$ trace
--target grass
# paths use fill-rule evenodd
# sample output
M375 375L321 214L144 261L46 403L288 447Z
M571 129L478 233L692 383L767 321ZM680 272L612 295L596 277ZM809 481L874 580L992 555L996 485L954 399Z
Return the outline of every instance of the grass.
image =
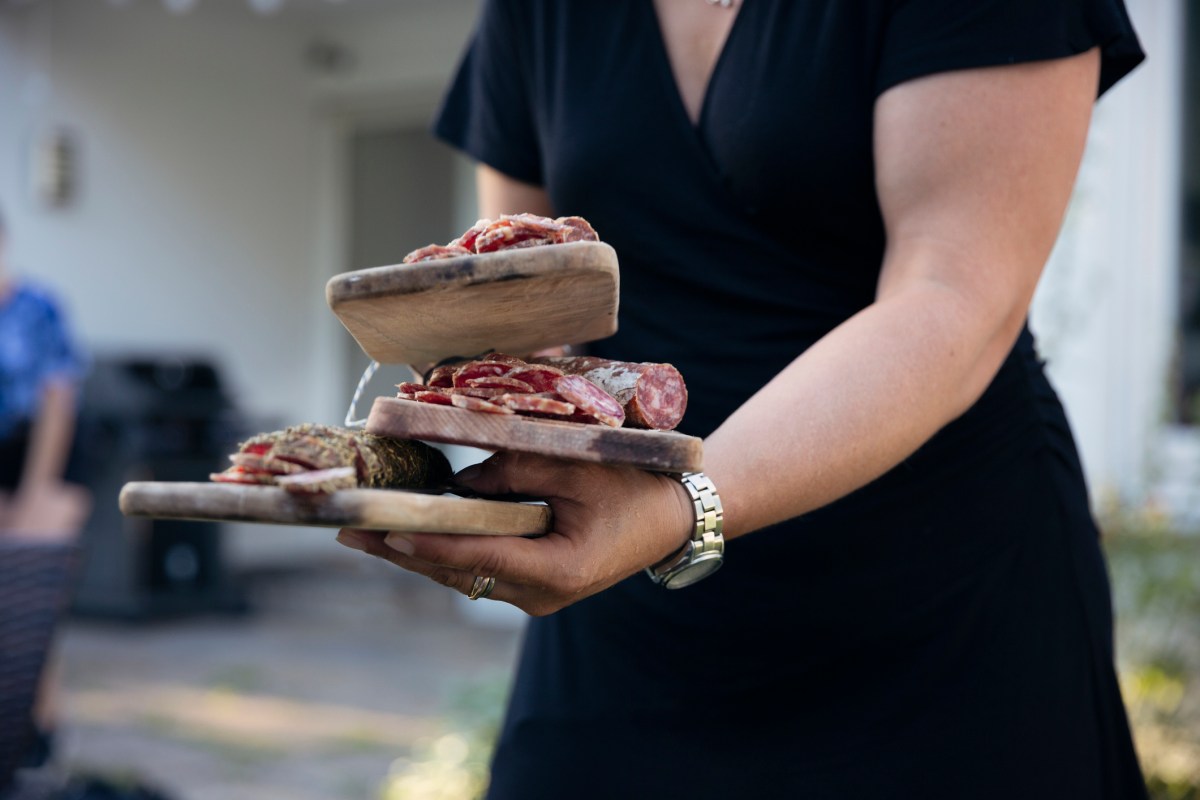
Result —
M1118 666L1125 700L1147 782L1154 800L1200 800L1200 535L1173 530L1165 520L1150 515L1111 514L1103 517L1104 543L1113 585Z

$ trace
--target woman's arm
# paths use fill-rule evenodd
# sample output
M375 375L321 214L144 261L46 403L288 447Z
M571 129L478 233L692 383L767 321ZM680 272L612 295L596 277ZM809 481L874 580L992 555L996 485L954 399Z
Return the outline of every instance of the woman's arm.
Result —
M494 219L503 214L530 213L548 217L556 216L546 192L543 188L522 182L508 176L486 165L480 164L476 170L476 183L479 212L482 217Z
M834 330L789 366L725 422L705 443L705 465L724 501L727 538L811 511L856 489L896 465L976 401L993 378L1022 328L1036 284L1057 236L1083 152L1098 81L1097 51L1066 59L940 74L896 86L877 99L875 126L877 185L888 241L876 302Z
M1081 158L1098 82L1098 54L1094 51L1073 58L936 75L897 86L878 98L875 119L877 185L888 242L875 302L816 343L738 410L705 441L705 469L724 499L726 536L731 538L813 510L860 487L892 468L975 402L992 379L1018 336L1043 266L1055 241ZM554 532L537 540L392 533L385 546L376 536L354 532L342 539L465 593L477 574L498 577L492 598L514 603L531 614L546 614L599 591L678 550L691 531L689 504L681 486L659 474L503 453L459 478L483 493L519 492L547 498L554 512ZM491 193L486 213L506 210L506 204L535 202L540 191L491 174L480 187Z

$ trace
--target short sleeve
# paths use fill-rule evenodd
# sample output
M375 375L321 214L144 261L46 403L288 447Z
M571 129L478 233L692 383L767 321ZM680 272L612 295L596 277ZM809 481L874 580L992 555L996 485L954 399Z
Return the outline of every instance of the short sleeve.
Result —
M77 382L84 376L87 366L85 358L75 344L65 319L58 305L48 297L40 327L39 344L41 352L41 370L44 381L55 379Z
M509 176L530 184L541 185L543 181L541 149L535 124L532 50L527 44L532 29L520 3L513 0L485 0L472 37L434 122L433 133L439 138L477 160Z
M1098 46L1101 53L1100 95L1137 66L1145 57L1122 0L896 0L888 20L876 80L876 95L901 82L937 72L1073 56Z

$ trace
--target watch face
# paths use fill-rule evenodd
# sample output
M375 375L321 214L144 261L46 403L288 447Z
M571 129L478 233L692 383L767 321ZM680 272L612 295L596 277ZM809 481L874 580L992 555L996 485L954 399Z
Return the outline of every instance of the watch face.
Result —
M709 553L699 557L688 565L681 567L664 581L664 586L669 589L683 588L699 581L716 571L723 562L722 553Z

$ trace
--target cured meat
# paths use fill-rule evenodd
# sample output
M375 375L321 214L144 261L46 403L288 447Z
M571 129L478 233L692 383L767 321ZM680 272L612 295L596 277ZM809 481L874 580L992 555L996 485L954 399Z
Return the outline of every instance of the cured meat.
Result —
M470 228L461 235L449 243L447 247L459 247L464 249L471 253L475 252L475 242L479 235L493 222L488 219L480 219Z
M670 364L647 362L627 362L591 357L534 357L528 362L513 356L489 352L478 359L465 360L435 368L429 378L449 383L438 388L411 383L398 384L398 398L463 407L476 405L453 398L461 396L492 402L520 414L530 414L578 422L659 430L673 430L686 412L687 390L680 373ZM534 396L537 400L508 402L509 398L521 395Z
M594 357L557 357L534 357L531 362L554 366L569 375L579 375L600 387L617 399L624 411L626 426L660 430L672 430L680 423L686 410L687 392L682 376L674 366L664 363L616 361Z
M209 476L215 482L277 485L294 492L323 493L358 486L377 488L427 488L445 483L451 472L450 463L440 451L424 443L378 436L362 431L312 424L304 424L256 436L240 444L237 451L229 456L233 466Z
M431 244L413 251L405 256L404 263L411 263L512 249L584 241L599 241L599 235L586 219L576 216L562 216L554 219L528 213L500 216L497 220L481 219L461 235L445 245Z
M448 388L453 386L453 376L455 372L462 364L449 364L435 367L429 374L425 385L430 388Z
M599 238L591 224L581 217L574 216L556 218L555 222L563 227L558 234L557 241L561 243L576 241L598 241Z
M554 383L556 379L564 374L559 368L544 365L525 365L514 369L506 374L506 378L522 381L531 387L530 392L549 392L554 391Z
M465 383L465 388L499 388L515 393L533 393L534 389L530 383L511 377L511 372L509 375L493 376L486 376L468 379Z
M415 401L443 405L452 405L451 398L453 396L450 391L442 390L428 390L415 393L412 397Z
M413 251L405 256L402 263L413 263L472 255L473 251L462 246L452 243L448 245L431 244Z
M513 414L514 411L508 407L490 401L485 399L464 394L454 394L450 396L451 404L457 407L480 412L503 414Z
M528 214L504 215L487 227L475 240L475 253L484 253L517 247L526 247L558 243L559 230L562 226L549 219Z
M577 375L563 375L555 381L555 391L578 410L611 427L619 427L623 424L625 417L621 404L610 394L584 377Z
M496 403L501 404L515 412L562 417L569 417L575 414L576 408L572 403L543 394L507 394L496 398Z
M470 386L469 381L485 377L500 377L511 371L512 365L498 362L476 361L471 361L459 366L452 374L452 386L456 388Z

